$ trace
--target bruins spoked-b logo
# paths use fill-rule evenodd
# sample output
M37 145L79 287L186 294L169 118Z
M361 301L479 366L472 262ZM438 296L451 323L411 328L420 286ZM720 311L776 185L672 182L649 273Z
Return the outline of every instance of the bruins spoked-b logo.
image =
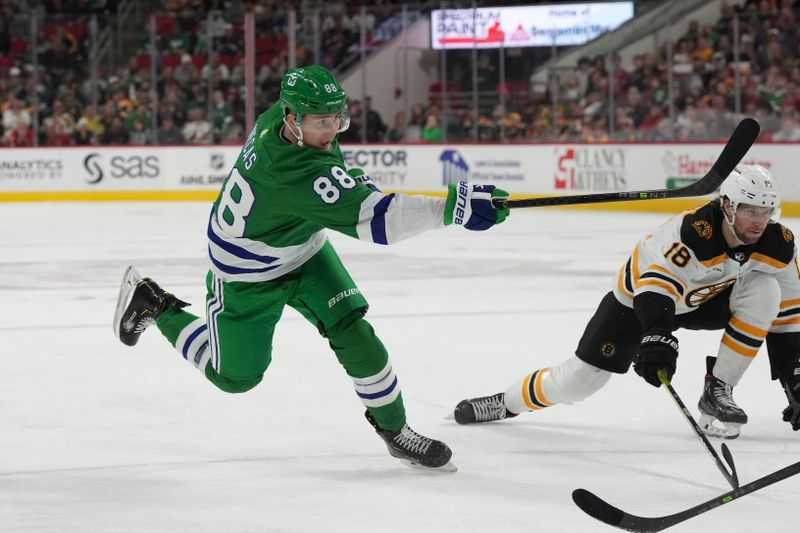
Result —
M685 300L686 304L690 307L696 307L708 301L722 293L729 287L735 283L735 279L729 279L716 284L698 288L691 291L686 295Z
M612 358L617 352L617 348L616 344L610 341L606 341L601 344L600 351L601 355L606 358Z
M791 230L785 226L784 225L780 225L782 232L783 238L784 238L786 242L791 242L793 239L793 235Z
M696 220L692 225L697 232L700 237L705 239L710 240L713 235L713 230L711 225L708 221L704 220Z

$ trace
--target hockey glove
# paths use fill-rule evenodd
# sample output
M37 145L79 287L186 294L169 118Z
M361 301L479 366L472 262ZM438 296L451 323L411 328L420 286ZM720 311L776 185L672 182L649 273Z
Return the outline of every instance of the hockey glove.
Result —
M472 185L467 182L463 181L456 183L450 183L448 187L448 194L445 207L444 218L444 225L456 224L463 225L466 229L481 231L503 222L510 213L509 209L495 209L492 204L492 198L503 197L508 197L508 193L491 185Z
M643 335L640 345L634 358L634 371L648 383L656 387L660 387L661 383L657 374L658 370L663 370L670 381L675 372L679 347L678 341L668 330L660 328L652 328Z
M793 361L783 366L780 375L780 380L786 394L789 404L783 411L783 420L789 423L794 431L800 430L800 361Z

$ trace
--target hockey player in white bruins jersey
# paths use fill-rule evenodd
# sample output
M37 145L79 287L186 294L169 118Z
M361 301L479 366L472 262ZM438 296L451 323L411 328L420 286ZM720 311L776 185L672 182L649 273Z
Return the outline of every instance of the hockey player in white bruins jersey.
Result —
M735 439L748 416L733 401L732 388L737 384L766 339L773 379L780 379L790 403L782 417L796 430L800 429L800 279L793 232L777 222L780 212L780 194L768 169L757 165L739 165L722 184L719 199L669 220L654 233L643 236L618 274L612 290L605 296L581 337L575 355L551 368L543 368L525 376L504 393L464 400L455 407L454 418L460 425L498 420L564 403L570 404L587 398L605 385L613 373L626 373L633 361L635 372L652 385L659 387L658 369L663 369L669 379L675 373L679 344L672 332L678 329L724 330L716 358L708 357L705 387L699 403L701 425L708 435Z

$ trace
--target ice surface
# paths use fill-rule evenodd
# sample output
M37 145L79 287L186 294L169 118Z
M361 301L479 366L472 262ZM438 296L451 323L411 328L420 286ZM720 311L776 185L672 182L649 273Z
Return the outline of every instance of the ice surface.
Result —
M504 225L483 234L448 227L387 248L330 235L342 258L371 304L369 319L388 348L400 380L412 428L450 444L459 473L439 474L408 468L392 458L366 421L351 382L314 328L289 308L276 332L273 363L260 387L240 396L219 392L176 354L154 327L134 349L121 345L112 334L111 317L124 266L132 264L202 312L206 263L205 227L209 205L200 203L0 204L0 362L0 530L4 532L581 532L614 530L584 515L570 500L571 490L583 486L632 514L671 515L727 491L727 484L664 390L655 390L632 373L616 377L590 400L480 427L462 427L443 419L461 398L499 392L531 370L559 362L572 353L585 324L639 235L666 220L664 215L541 209L517 210ZM770 382L767 356L762 351L734 394L751 418L740 439L729 442L743 484L800 459L800 436L779 419L786 400L776 382ZM799 517L800 475L672 528L671 532L774 531L795 525ZM718 332L682 332L676 388L693 410L702 389L705 354L717 352Z

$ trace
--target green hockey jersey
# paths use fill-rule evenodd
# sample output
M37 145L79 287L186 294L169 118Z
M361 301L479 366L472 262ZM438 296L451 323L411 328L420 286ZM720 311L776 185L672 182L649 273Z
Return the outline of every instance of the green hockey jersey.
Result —
M208 246L212 272L222 280L255 282L274 279L295 269L312 257L326 242L325 227L358 239L386 245L443 225L444 198L381 193L362 170L346 167L337 140L333 143L330 151L292 144L281 135L284 114L278 103L260 115L214 204L208 226Z

